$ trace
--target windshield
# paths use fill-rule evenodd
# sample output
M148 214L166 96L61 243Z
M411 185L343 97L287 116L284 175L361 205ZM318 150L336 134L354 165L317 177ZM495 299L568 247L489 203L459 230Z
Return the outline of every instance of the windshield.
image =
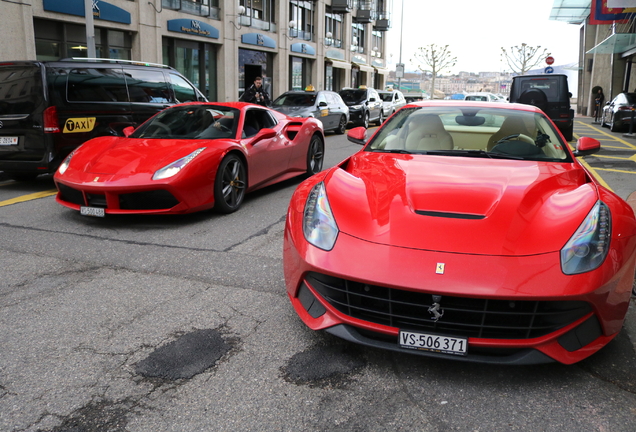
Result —
M387 102L391 102L393 98L393 94L389 93L379 93L380 97L381 97L382 101Z
M274 107L287 106L291 106L295 107L302 106L306 107L315 105L316 95L314 94L283 94L276 99L273 103Z
M465 100L470 101L488 101L488 97L483 95L469 95L465 97Z
M339 92L339 93L343 100L347 105L358 104L363 103L366 99L366 90L344 90Z
M449 107L437 106L408 108L398 111L372 139L364 150L369 151L457 156L535 160L571 161L571 156L565 149L566 144L544 114L519 110L479 107Z
M163 139L167 138L178 139L208 139L235 138L239 115L238 110L222 106L210 105L186 105L167 109L161 112L145 123L132 134L131 138L150 138Z

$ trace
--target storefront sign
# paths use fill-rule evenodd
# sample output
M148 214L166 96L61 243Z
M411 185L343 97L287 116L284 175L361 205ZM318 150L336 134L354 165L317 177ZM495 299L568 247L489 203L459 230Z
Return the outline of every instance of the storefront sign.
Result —
M328 57L332 59L339 60L345 60L345 57L342 51L340 50L335 49L331 49L326 51L325 57Z
M276 43L274 39L265 35L258 33L246 33L241 36L241 42L245 44L256 45L268 48L276 48Z
M354 55L353 57L352 55L351 61L354 63L365 65L367 64L366 58L358 55Z
M131 14L123 9L106 2L99 0L92 0L93 4L93 15L95 19L127 24L131 24ZM84 0L43 0L43 8L45 11L56 12L76 16L85 17L85 7Z
M315 49L311 46L304 43L295 43L291 45L290 50L293 52L311 55L315 55L316 53Z
M168 30L171 31L206 37L218 39L220 33L218 29L206 23L192 19L175 19L167 21Z

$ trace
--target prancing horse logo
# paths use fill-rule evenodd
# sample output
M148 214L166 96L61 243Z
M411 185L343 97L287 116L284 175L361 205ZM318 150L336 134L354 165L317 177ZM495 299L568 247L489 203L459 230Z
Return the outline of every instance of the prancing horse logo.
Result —
M444 315L444 311L441 307L440 303L442 298L443 297L438 295L434 295L432 296L433 300L433 304L432 306L428 308L428 312L432 315L431 318L433 321L437 321Z

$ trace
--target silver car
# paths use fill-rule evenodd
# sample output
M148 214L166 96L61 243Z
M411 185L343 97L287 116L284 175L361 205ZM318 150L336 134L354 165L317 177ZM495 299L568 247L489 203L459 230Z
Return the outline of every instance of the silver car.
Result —
M328 91L289 91L284 93L274 100L272 107L275 110L291 117L314 117L322 122L324 131L334 131L339 134L344 134L349 120L349 109L337 92Z
M391 90L389 91L378 91L379 96L382 100L383 110L384 117L387 118L407 103L405 98L402 92L397 90Z

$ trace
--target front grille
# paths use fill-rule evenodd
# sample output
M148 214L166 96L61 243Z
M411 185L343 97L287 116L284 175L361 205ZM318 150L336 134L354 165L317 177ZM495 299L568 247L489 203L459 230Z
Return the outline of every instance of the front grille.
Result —
M139 192L119 195L120 209L133 210L154 210L169 209L179 204L179 201L169 192L165 190L152 190L154 191Z
M60 196L61 200L82 206L86 205L83 194L82 192L60 183L57 184L58 188L60 192Z
M345 315L372 323L403 329L436 332L468 337L498 339L526 339L539 337L553 332L573 322L589 313L592 307L586 302L580 301L535 301L501 300L449 296L443 295L440 304L444 315L437 321L433 321L428 310L433 304L432 294L395 289L345 280L317 273L309 273L306 277L307 282L333 307Z
M88 206L105 208L107 207L106 198L104 194L94 194L86 193L86 198L88 205Z

